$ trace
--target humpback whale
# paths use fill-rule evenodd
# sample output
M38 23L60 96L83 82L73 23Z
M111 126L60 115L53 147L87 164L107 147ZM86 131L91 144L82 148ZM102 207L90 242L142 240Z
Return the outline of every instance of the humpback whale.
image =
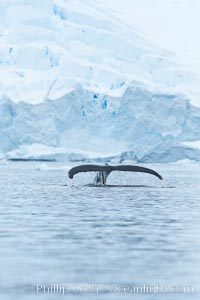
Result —
M120 165L112 166L107 164L105 165L98 165L88 164L86 165L81 165L71 168L68 173L69 178L71 179L77 174L81 172L97 172L97 173L94 180L94 185L105 185L106 183L107 178L111 172L116 171L135 172L139 172L151 174L155 176L161 180L163 179L161 175L155 171L151 169L143 167L132 165Z

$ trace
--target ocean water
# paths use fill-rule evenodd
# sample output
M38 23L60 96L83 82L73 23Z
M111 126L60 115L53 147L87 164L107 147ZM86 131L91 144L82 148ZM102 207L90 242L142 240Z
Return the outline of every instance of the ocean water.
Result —
M53 163L43 164L39 162L14 162L0 165L0 299L45 299L107 299L111 300L116 299L200 299L200 164L156 164L150 166L163 175L164 180L160 181L152 175L113 172L109 177L107 187L94 187L87 185L92 182L94 174L79 174L72 180L67 179L67 168L66 164Z

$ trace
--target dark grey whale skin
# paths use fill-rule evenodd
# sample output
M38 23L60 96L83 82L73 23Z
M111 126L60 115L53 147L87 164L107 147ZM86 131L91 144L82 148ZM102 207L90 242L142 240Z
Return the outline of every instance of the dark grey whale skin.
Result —
M104 166L98 165L89 164L87 165L82 165L74 167L73 168L69 170L68 175L71 180L77 173L84 172L90 172L107 171L111 171L109 172L116 171L122 171L137 172L148 173L153 175L157 177L161 180L163 179L161 175L155 171L151 169L143 167L131 165L118 165L114 166L108 165L102 165Z

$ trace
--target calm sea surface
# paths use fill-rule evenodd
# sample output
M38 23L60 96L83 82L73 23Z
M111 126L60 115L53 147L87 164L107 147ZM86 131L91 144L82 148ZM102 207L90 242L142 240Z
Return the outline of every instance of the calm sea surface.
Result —
M160 181L154 176L145 174L113 173L109 176L108 187L94 187L86 185L92 182L94 174L79 174L71 181L67 179L67 165L56 163L47 163L14 162L7 164L0 163L0 299L4 300L27 299L56 299L110 299L140 299L145 300L164 299L200 299L200 164L181 165L165 164L148 165L163 174L164 180ZM193 292L171 293L171 289L175 290L178 285L179 292L185 287L193 288ZM61 294L65 287L65 295Z

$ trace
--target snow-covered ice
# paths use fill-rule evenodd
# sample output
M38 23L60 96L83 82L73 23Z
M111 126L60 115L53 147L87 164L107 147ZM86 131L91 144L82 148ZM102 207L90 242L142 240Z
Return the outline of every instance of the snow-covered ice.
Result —
M46 0L41 2L29 0L8 1L2 0L0 11L0 68L1 74L0 93L7 96L16 102L23 100L35 104L43 101L47 98L55 99L67 93L79 83L85 88L109 95L121 95L132 80L141 81L151 88L166 89L181 91L186 84L195 80L193 74L185 71L182 67L175 62L176 57L173 53L155 47L138 33L130 28L105 10L99 4L89 0L82 1Z
M0 157L10 159L85 160L118 160L130 159L141 162L168 162L185 159L200 160L200 149L188 143L200 140L200 108L196 107L197 91L200 82L191 68L187 68L177 60L176 54L154 45L140 33L129 26L99 2L90 0L46 0L42 1L24 0L9 1L1 0L0 15Z

